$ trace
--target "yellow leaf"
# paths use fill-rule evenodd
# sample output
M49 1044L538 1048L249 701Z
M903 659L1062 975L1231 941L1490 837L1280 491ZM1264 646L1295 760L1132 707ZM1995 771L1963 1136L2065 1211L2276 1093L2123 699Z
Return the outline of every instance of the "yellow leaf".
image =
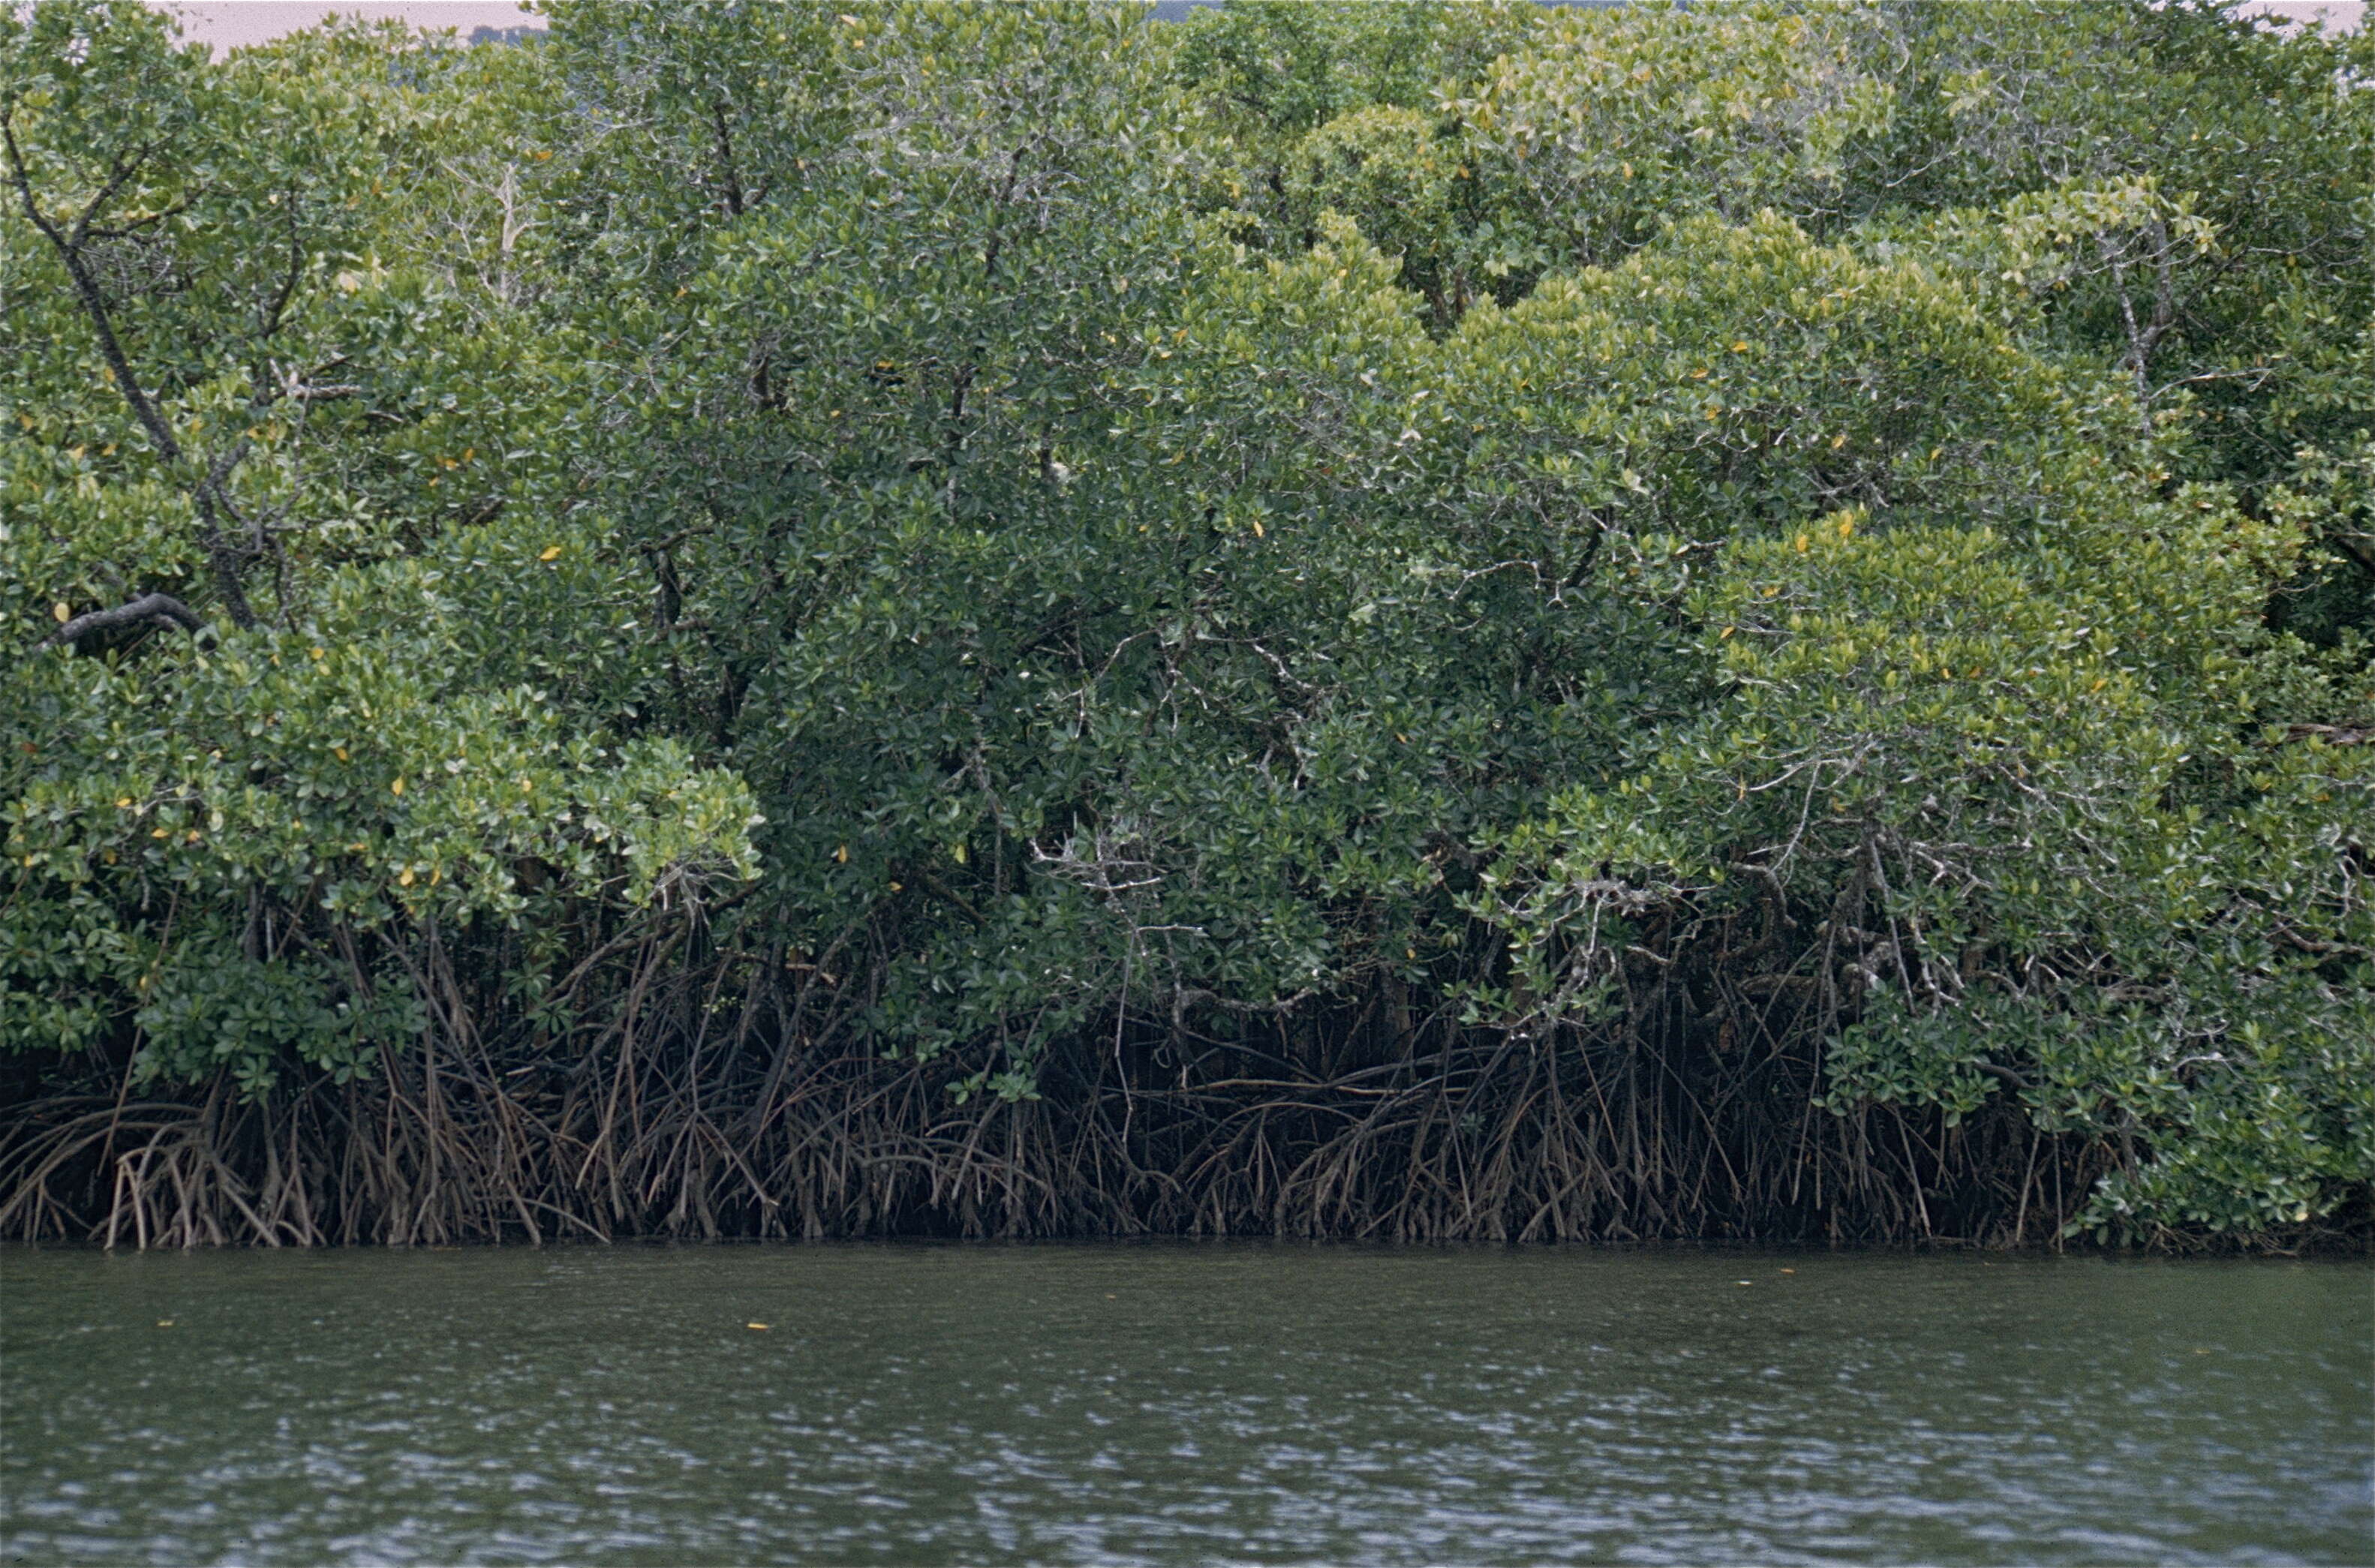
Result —
M131 797L118 797L115 804L118 808L129 808L133 804Z
M538 556L538 560L549 562L556 559L561 552L561 547L554 545L545 548Z
M399 885L408 888L413 885L416 879L414 871L410 867L407 867L400 874L398 878Z
M390 787L392 795L400 796L404 793L405 784L403 778L399 776L393 781Z
M1843 432L1834 438L1830 444L1832 450L1837 450L1843 447L1848 439L1847 433Z
M849 852L845 843L837 848L834 857L836 862L845 864L849 858Z
M152 839L163 840L169 836L168 831L162 828L152 830L151 835Z
M344 747L334 748L334 752L337 760L344 761L349 760L349 752Z
M1733 635L1736 628L1730 626L1723 627L1719 635L1720 640L1729 639Z
M71 611L66 604L60 602L53 605L52 612L53 619L60 623L65 622L71 619Z
M310 651L311 657L318 661L325 656L325 650L320 646L313 646Z
M1265 531L1260 522L1257 520L1252 525L1252 528L1257 538L1265 537Z

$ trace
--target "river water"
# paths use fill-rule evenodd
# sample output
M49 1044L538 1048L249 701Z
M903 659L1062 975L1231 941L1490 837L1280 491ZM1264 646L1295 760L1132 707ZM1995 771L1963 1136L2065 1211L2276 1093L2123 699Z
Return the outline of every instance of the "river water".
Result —
M1247 1244L636 1247L149 1256L0 1249L0 1562L2364 1562L2373 1559L2375 1273L2362 1264L1713 1251L1418 1249Z

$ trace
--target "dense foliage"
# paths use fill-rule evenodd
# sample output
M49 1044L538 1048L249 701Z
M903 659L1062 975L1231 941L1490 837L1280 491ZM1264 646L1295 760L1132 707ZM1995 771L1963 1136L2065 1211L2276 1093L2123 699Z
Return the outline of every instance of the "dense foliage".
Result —
M2276 32L2215 4L1233 5L1164 25L1132 6L549 0L547 41L496 48L349 22L210 61L136 0L45 0L0 11L0 597L16 645L0 669L0 1045L10 1089L0 1229L167 1242L680 1232L1273 1230L1432 1236L2364 1237L2375 1170L2375 38Z

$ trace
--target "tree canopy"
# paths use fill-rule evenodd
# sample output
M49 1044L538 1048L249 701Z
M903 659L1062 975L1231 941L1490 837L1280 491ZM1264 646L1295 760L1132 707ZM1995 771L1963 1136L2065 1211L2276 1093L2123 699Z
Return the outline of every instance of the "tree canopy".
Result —
M549 39L513 48L345 21L212 61L137 0L48 0L0 12L0 716L1 1230L186 1242L638 1232L1282 1231L1412 1236L1844 1236L2298 1244L2375 1225L2375 36L2275 30L2217 3L1232 4L1167 25L1135 5L548 0Z

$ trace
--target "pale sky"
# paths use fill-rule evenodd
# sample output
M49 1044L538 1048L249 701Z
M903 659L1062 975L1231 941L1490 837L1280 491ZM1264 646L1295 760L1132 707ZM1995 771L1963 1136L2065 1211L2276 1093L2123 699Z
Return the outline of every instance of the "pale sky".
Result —
M2333 31L2352 31L2363 23L2367 7L2365 0L2255 0L2242 8L2245 12L2270 16L2290 21L2322 21Z
M285 33L319 23L326 15L360 16L369 19L397 18L417 28L456 29L466 37L476 28L544 27L544 18L527 15L514 0L149 0L150 5L180 15L184 41L206 43L218 54L230 48L263 42Z

